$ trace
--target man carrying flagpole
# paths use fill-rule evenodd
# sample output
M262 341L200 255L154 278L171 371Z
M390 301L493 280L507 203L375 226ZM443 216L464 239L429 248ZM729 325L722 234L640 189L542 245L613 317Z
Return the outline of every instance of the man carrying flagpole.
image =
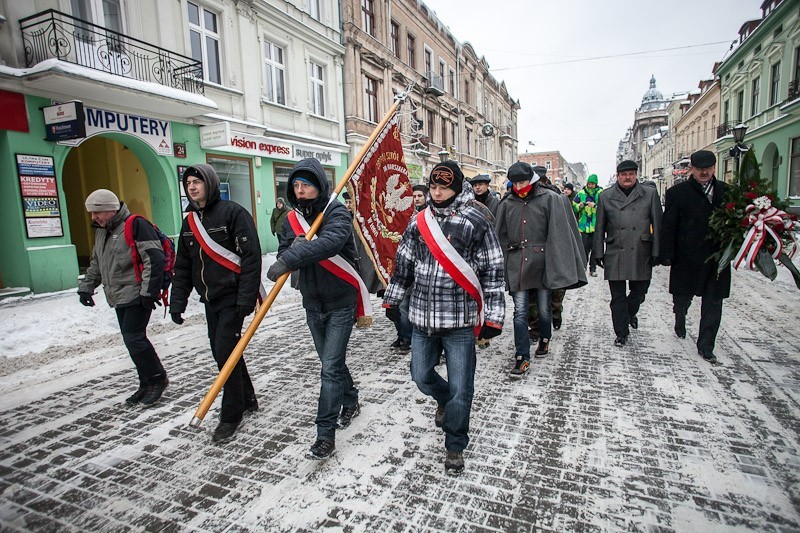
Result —
M429 176L430 199L427 207L415 215L404 232L395 259L395 268L385 294L383 305L390 320L396 321L400 315L399 307L407 291L411 292L409 317L413 326L412 340L411 375L421 392L434 398L438 405L434 419L435 425L444 429L446 456L444 464L446 475L459 475L464 469L463 451L469 442L469 421L474 389L474 377L476 365L475 337L486 340L501 333L505 310L503 263L503 254L491 223L476 205L472 189L455 161L447 161L436 165ZM447 381L435 371L441 345L447 354Z
M285 273L299 270L299 285L308 324L321 364L321 383L316 420L317 438L308 452L308 458L319 460L326 459L334 453L336 429L346 429L360 412L358 393L346 363L346 350L354 322L365 325L369 324L371 311L368 291L355 269L357 259L351 214L344 205L331 196L330 189L323 167L316 159L308 158L297 163L290 173L287 186L287 199L292 208L278 234L279 244L277 259L267 272L268 279L275 281ZM322 223L312 241L306 239L310 224L321 212L323 216Z
M183 185L190 201L189 212L182 223L170 301L170 311L173 322L182 325L189 295L194 287L204 305L212 354L221 370L240 339L244 319L254 311L261 283L261 250L254 222L250 214L241 205L220 198L220 180L214 168L206 164L189 166L183 176ZM219 423L212 435L212 441L223 442L232 438L239 426L245 411L256 411L258 407L255 392L243 358L237 362L225 385Z

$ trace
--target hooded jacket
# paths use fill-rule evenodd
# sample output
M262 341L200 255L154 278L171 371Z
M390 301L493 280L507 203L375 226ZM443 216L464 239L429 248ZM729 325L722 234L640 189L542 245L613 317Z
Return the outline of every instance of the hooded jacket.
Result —
M212 166L199 163L188 168L183 177L183 185L186 190L187 174L192 170L196 171L205 182L207 193L207 200L204 208L191 201L186 211L197 213L203 226L212 240L241 257L241 271L239 275L218 263L204 252L189 225L187 216L182 222L170 301L170 313L181 313L185 311L189 294L193 288L199 293L201 302L220 307L232 305L254 306L257 300L261 275L261 251L258 237L252 216L241 205L220 198L219 178Z
M505 258L505 274L507 287L510 292L533 289L570 289L579 287L587 284L584 254L574 217L570 214L566 197L538 181L524 199L513 193L501 199L495 226Z
M603 191L602 187L597 186L593 189L589 189L587 185L572 198L574 211L578 219L578 228L580 233L594 233L596 225L596 212L598 200L600 195ZM586 205L588 202L592 202L596 205L592 206Z
M310 226L318 214L324 212L323 221L313 240L294 242L296 236L287 219L278 233L279 245L277 257L292 271L299 270L298 287L302 295L304 307L308 310L319 312L326 312L355 304L357 296L356 289L321 266L319 262L337 255L341 256L357 270L357 256L353 232L352 215L343 204L337 201L330 202L330 188L322 165L315 159L306 159L296 164L289 177L287 185L287 198L290 206L305 217ZM317 179L321 187L319 196L308 205L301 206L293 190L292 181L296 173L302 171L311 172Z
M159 238L153 226L146 219L138 218L133 223L133 237L144 267L141 282L136 281L130 248L124 238L124 225L130 214L126 205L122 202L116 215L110 219L105 227L95 226L95 240L90 265L79 287L78 291L91 293L102 283L108 305L113 308L137 304L140 296L156 299L160 295L165 259Z
M452 279L434 257L420 234L415 213L404 233L396 255L396 265L389 285L384 296L384 307L399 307L407 291L411 290L409 318L413 325L428 333L478 325L477 302ZM476 201L470 184L465 181L462 190L448 207L435 208L429 198L428 203L436 221L454 248L472 268L478 277L484 296L484 322L502 329L505 311L503 264L502 252L485 206Z
M278 198L276 202L280 202L284 205L280 209L276 206L271 215L270 222L270 226L271 232L274 236L281 230L284 221L290 210L287 206L283 198Z

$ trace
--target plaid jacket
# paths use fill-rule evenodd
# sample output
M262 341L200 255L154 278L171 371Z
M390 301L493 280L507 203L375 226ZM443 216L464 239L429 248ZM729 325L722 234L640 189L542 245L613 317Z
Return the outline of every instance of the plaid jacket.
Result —
M415 215L405 230L396 255L396 266L384 296L384 307L399 307L407 290L411 290L409 319L415 327L430 333L445 330L476 326L478 322L477 302L450 277L436 260L421 237ZM463 190L451 205L445 208L432 208L433 213L443 232L453 246L470 265L477 275L483 290L485 323L502 329L505 310L504 287L504 259L496 234L491 223L479 208L473 205L475 201L471 186L465 182Z

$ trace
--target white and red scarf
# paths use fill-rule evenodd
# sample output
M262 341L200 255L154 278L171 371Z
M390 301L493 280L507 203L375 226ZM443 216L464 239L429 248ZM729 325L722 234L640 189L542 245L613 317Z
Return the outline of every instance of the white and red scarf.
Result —
M193 211L188 215L189 226L202 249L212 260L237 274L241 274L241 258L234 252L222 246L211 238L202 223L197 212ZM267 295L265 288L259 279L259 287L258 304L262 304Z
M478 324L474 329L474 334L478 336L484 321L484 301L482 289L477 275L466 260L462 257L445 237L430 208L426 208L417 214L417 223L420 233L432 254L448 275L478 303Z
M372 309L368 290L364 282L358 273L341 255L336 255L327 259L320 261L319 265L332 274L355 288L358 294L357 301L357 322L359 326L370 325L372 321ZM310 226L301 214L293 210L287 216L291 227L296 236L304 235L308 233ZM314 234L312 240L318 238Z

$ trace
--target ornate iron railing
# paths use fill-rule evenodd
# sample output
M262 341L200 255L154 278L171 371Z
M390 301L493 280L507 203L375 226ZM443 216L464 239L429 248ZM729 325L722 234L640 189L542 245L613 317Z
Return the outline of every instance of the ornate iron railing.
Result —
M730 133L735 123L726 122L722 122L717 128L717 138L723 137Z
M54 58L70 63L115 75L142 81L154 82L162 85L200 94L204 93L202 62L161 48L117 32L51 9L20 20L24 46L26 66L31 67L43 61Z
M800 98L800 80L796 78L789 83L788 90L787 102L793 101L796 99Z

